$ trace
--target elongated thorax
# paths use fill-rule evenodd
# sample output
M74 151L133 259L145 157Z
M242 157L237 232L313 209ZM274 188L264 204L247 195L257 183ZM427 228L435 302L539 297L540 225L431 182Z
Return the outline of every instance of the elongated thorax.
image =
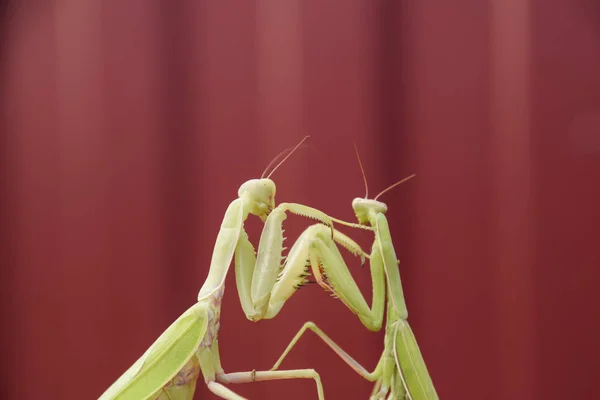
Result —
M198 298L199 301L203 300L219 287L224 285L227 273L232 261L233 257L240 235L243 223L246 216L244 211L243 200L239 198L230 203L227 209L218 234L215 243L207 278L199 293Z

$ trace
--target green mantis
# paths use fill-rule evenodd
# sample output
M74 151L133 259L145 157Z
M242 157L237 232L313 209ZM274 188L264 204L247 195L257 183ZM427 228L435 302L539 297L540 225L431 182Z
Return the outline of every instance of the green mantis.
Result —
M358 315L362 323L370 330L379 330L382 325L385 296L387 291L387 314L383 352L377 365L373 372L369 372L340 347L312 322L307 322L292 340L272 369L277 370L285 358L306 330L312 330L352 368L365 379L375 383L371 399L389 399L434 400L438 397L413 333L407 321L408 314L404 298L398 267L399 262L394 249L388 223L385 214L388 206L376 200L380 195L410 178L411 176L391 186L373 199L368 199L368 187L365 198L355 198L351 204L359 223L373 227L375 236L370 256L373 290L373 306L369 308L360 291L355 284L340 253L330 239L315 240L311 243L310 260L313 272L319 285L335 294L349 308ZM333 271L350 279L345 285L340 285L325 271ZM358 156L359 163L364 176L362 165Z
M293 152L307 138L303 139L271 172L267 178L253 179L242 184L238 191L238 198L231 202L226 211L216 240L207 278L198 295L197 301L169 326L138 360L101 395L100 400L117 399L122 400L131 399L190 400L193 396L197 379L202 375L209 390L221 398L232 400L244 399L222 384L297 378L315 380L319 399L324 398L320 377L314 369L302 369L282 371L253 371L225 373L220 363L218 341L221 305L225 287L225 279L232 261L235 265L236 283L242 307L248 319L255 321L272 318L278 314L285 302L306 279L307 263L302 254L312 240L303 240L296 243L288 255L285 269L281 267L283 239L282 224L289 212L321 221L316 228L308 229L309 234L324 235L350 250L355 255L366 256L356 243L333 229L333 221L356 228L361 225L347 223L328 216L318 210L301 204L283 203L275 207L275 184L269 177ZM256 255L244 229L244 223L249 215L255 215L265 223ZM331 281L337 283L335 271L331 270Z

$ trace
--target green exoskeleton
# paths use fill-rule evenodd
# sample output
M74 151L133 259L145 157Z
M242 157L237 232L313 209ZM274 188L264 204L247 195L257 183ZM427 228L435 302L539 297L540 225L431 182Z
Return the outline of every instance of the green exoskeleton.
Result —
M368 188L366 197L353 199L352 206L359 223L373 227L375 236L370 257L373 291L372 308L369 308L362 294L356 285L342 257L331 238L324 235L311 241L309 253L313 273L321 287L332 292L358 316L363 324L372 331L378 331L382 326L385 297L387 292L387 316L385 328L384 350L376 367L372 373L365 369L312 322L306 322L293 339L271 370L277 370L287 355L306 330L312 330L353 369L364 378L375 383L371 400L388 399L430 400L439 399L415 338L407 320L408 314L405 302L398 266L399 262L396 256L386 215L387 205L376 200L381 194L414 176L414 175L391 186L373 199L368 199ZM334 271L338 275L334 281L330 271ZM337 279L342 275L347 279ZM354 248L354 253L361 252Z
M288 212L316 219L330 236L334 235L333 221L352 226L358 226L334 219L315 209L296 203L283 203L275 207L275 184L269 177L292 153L307 138L303 139L271 172L266 178L249 180L240 186L237 198L227 208L216 241L207 278L198 295L197 302L172 323L137 361L101 395L100 400L116 399L123 400L157 399L164 400L192 400L197 380L201 374L210 391L221 398L232 400L245 399L222 384L285 379L305 378L315 379L319 399L325 398L319 376L314 369L302 369L283 371L254 371L225 373L220 363L218 341L219 322L226 275L233 259L235 266L236 282L242 307L248 318L253 321L275 317L281 309L285 302L306 279L306 259L299 258L300 253L291 251L287 258L285 268L281 267L283 247L282 224ZM255 215L265 223L256 255L244 229L244 223L249 215ZM362 257L366 256L358 246L348 239L343 245Z

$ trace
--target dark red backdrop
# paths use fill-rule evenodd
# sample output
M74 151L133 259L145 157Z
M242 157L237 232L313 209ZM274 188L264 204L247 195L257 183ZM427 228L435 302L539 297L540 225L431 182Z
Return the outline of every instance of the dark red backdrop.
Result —
M597 390L595 375L600 371L598 305L600 192L600 10L593 0L417 1L267 1L259 2L193 1L15 1L2 11L0 61L0 198L2 327L0 332L0 397L14 399L96 399L195 298L205 276L220 218L242 182L258 175L274 155L310 132L309 144L277 172L278 200L302 202L352 220L351 199L364 193L352 146L353 137L361 149L372 193L413 172L418 178L386 195L412 323L441 399L537 399L590 398ZM382 333L368 333L344 306L313 286L297 293L275 320L252 323L243 317L230 275L220 334L223 364L227 371L269 368L301 323L312 319L369 368L373 368L382 348ZM321 372L328 399L365 399L373 385L360 379L314 337L307 337L284 366L290 368L313 367ZM316 399L312 381L250 384L234 388L251 399ZM309 223L293 216L286 221L288 237L293 238ZM369 298L369 272L353 263L351 267ZM257 241L260 224L251 221L252 238ZM200 383L197 397L213 398Z

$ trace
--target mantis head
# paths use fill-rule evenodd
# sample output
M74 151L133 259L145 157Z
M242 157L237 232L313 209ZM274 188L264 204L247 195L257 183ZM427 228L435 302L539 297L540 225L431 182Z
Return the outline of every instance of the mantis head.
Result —
M387 205L384 203L373 199L363 198L355 198L352 202L352 207L358 221L362 225L373 225L374 217L380 213L385 214L387 211Z
M241 185L238 191L238 197L247 199L250 203L250 213L259 217L264 223L268 216L275 207L275 201L276 187L275 182L269 178L277 169L280 165L284 163L287 159L309 136L306 136L294 147L291 150L287 149L282 152L272 160L263 172L260 179L252 179ZM270 172L266 178L264 176L271 166L280 159L285 156Z
M275 203L276 185L270 178L262 178L260 179L252 179L241 185L238 191L238 197L242 198L246 198L250 200L250 213L259 217L264 222L269 214L275 207Z

